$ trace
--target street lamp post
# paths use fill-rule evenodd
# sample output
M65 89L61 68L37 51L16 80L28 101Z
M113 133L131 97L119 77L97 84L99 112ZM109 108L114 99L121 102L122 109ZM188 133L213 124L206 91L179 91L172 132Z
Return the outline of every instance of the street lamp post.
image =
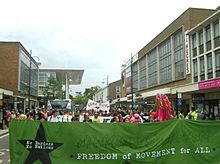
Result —
M106 82L106 101L110 100L109 99L109 78L107 74ZM101 83L105 83L104 81Z
M131 60L130 58L131 63L130 61L131 76L131 107L133 110L134 106L134 102L133 89L133 73L132 69L133 69L132 65L133 61L132 54L131 55Z
M28 108L30 111L31 107L30 109L30 104L31 90L31 83L32 69L32 64L31 66L32 60L35 60L32 58L36 57L38 59L37 66L38 76L37 74L38 78L37 80L39 83L39 67L41 64L41 62L39 62L40 60L38 56L32 56L32 50L30 50L30 55L29 70L29 79L28 94ZM38 88L37 89L38 91Z
M108 75L107 76L106 82L107 90L107 102L109 99L109 88Z
M29 69L29 81L28 94L28 108L30 111L30 102L31 88L31 62L32 56L31 58L32 52L32 50L30 50L30 56Z

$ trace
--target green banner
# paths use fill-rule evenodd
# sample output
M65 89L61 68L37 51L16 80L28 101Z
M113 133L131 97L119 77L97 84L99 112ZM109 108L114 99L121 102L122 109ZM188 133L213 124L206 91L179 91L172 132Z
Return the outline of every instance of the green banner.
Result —
M11 163L27 163L62 164L60 163L67 164L71 163L78 164L121 164L151 163L158 164L208 164L220 164L220 121L201 121L179 120L164 121L159 123L139 124L117 123L102 124L94 123L58 123L22 120L13 120L10 124L10 155Z

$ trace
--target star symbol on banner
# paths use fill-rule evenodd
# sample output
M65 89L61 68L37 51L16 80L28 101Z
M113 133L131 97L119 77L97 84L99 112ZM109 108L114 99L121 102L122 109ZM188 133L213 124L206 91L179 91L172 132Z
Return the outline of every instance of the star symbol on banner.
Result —
M25 164L31 164L38 160L39 160L44 164L51 164L51 159L50 161L49 153L53 151L62 145L64 143L47 142L46 139L44 128L41 122L38 130L37 133L37 134L34 140L18 140L29 152L29 154L24 163Z

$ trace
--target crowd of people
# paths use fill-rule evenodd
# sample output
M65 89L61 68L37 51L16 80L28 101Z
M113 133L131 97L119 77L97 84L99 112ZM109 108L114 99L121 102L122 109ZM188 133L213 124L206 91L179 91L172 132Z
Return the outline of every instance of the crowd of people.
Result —
M69 111L61 111L52 109L46 110L48 109L43 109L39 108L34 110L24 112L20 111L10 110L5 110L5 112L4 117L6 126L8 126L11 119L34 120L38 120L52 122L82 122L105 123L124 123L122 122L131 123L136 123L157 122L158 120L158 113L156 109L146 110L147 111L139 110L140 109L133 110L129 108L122 108L110 109L109 111L95 110L86 110L86 108L76 110L75 112ZM216 118L214 118L208 117L205 113L199 112L193 108L192 108L188 114L184 115L180 112L178 113L178 117L175 111L172 111L170 118L171 119L177 118L181 119L204 120L212 120Z

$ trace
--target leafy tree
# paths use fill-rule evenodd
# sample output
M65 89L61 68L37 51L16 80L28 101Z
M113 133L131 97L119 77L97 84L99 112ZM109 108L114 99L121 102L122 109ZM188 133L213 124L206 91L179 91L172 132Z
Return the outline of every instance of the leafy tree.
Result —
M89 99L93 99L93 97L95 94L100 88L99 86L94 86L96 87L87 88L85 89L84 96L85 96Z
M64 97L64 91L62 89L62 84L57 80L55 80L57 79L53 77L49 77L48 80L48 85L43 88L43 93L46 98L46 101L54 99L63 99Z
M83 94L80 92L76 92L76 95L73 99L75 104L82 106L86 106L87 103L89 99L93 99L93 97L95 94L100 88L99 86L94 86L96 87L86 88Z

